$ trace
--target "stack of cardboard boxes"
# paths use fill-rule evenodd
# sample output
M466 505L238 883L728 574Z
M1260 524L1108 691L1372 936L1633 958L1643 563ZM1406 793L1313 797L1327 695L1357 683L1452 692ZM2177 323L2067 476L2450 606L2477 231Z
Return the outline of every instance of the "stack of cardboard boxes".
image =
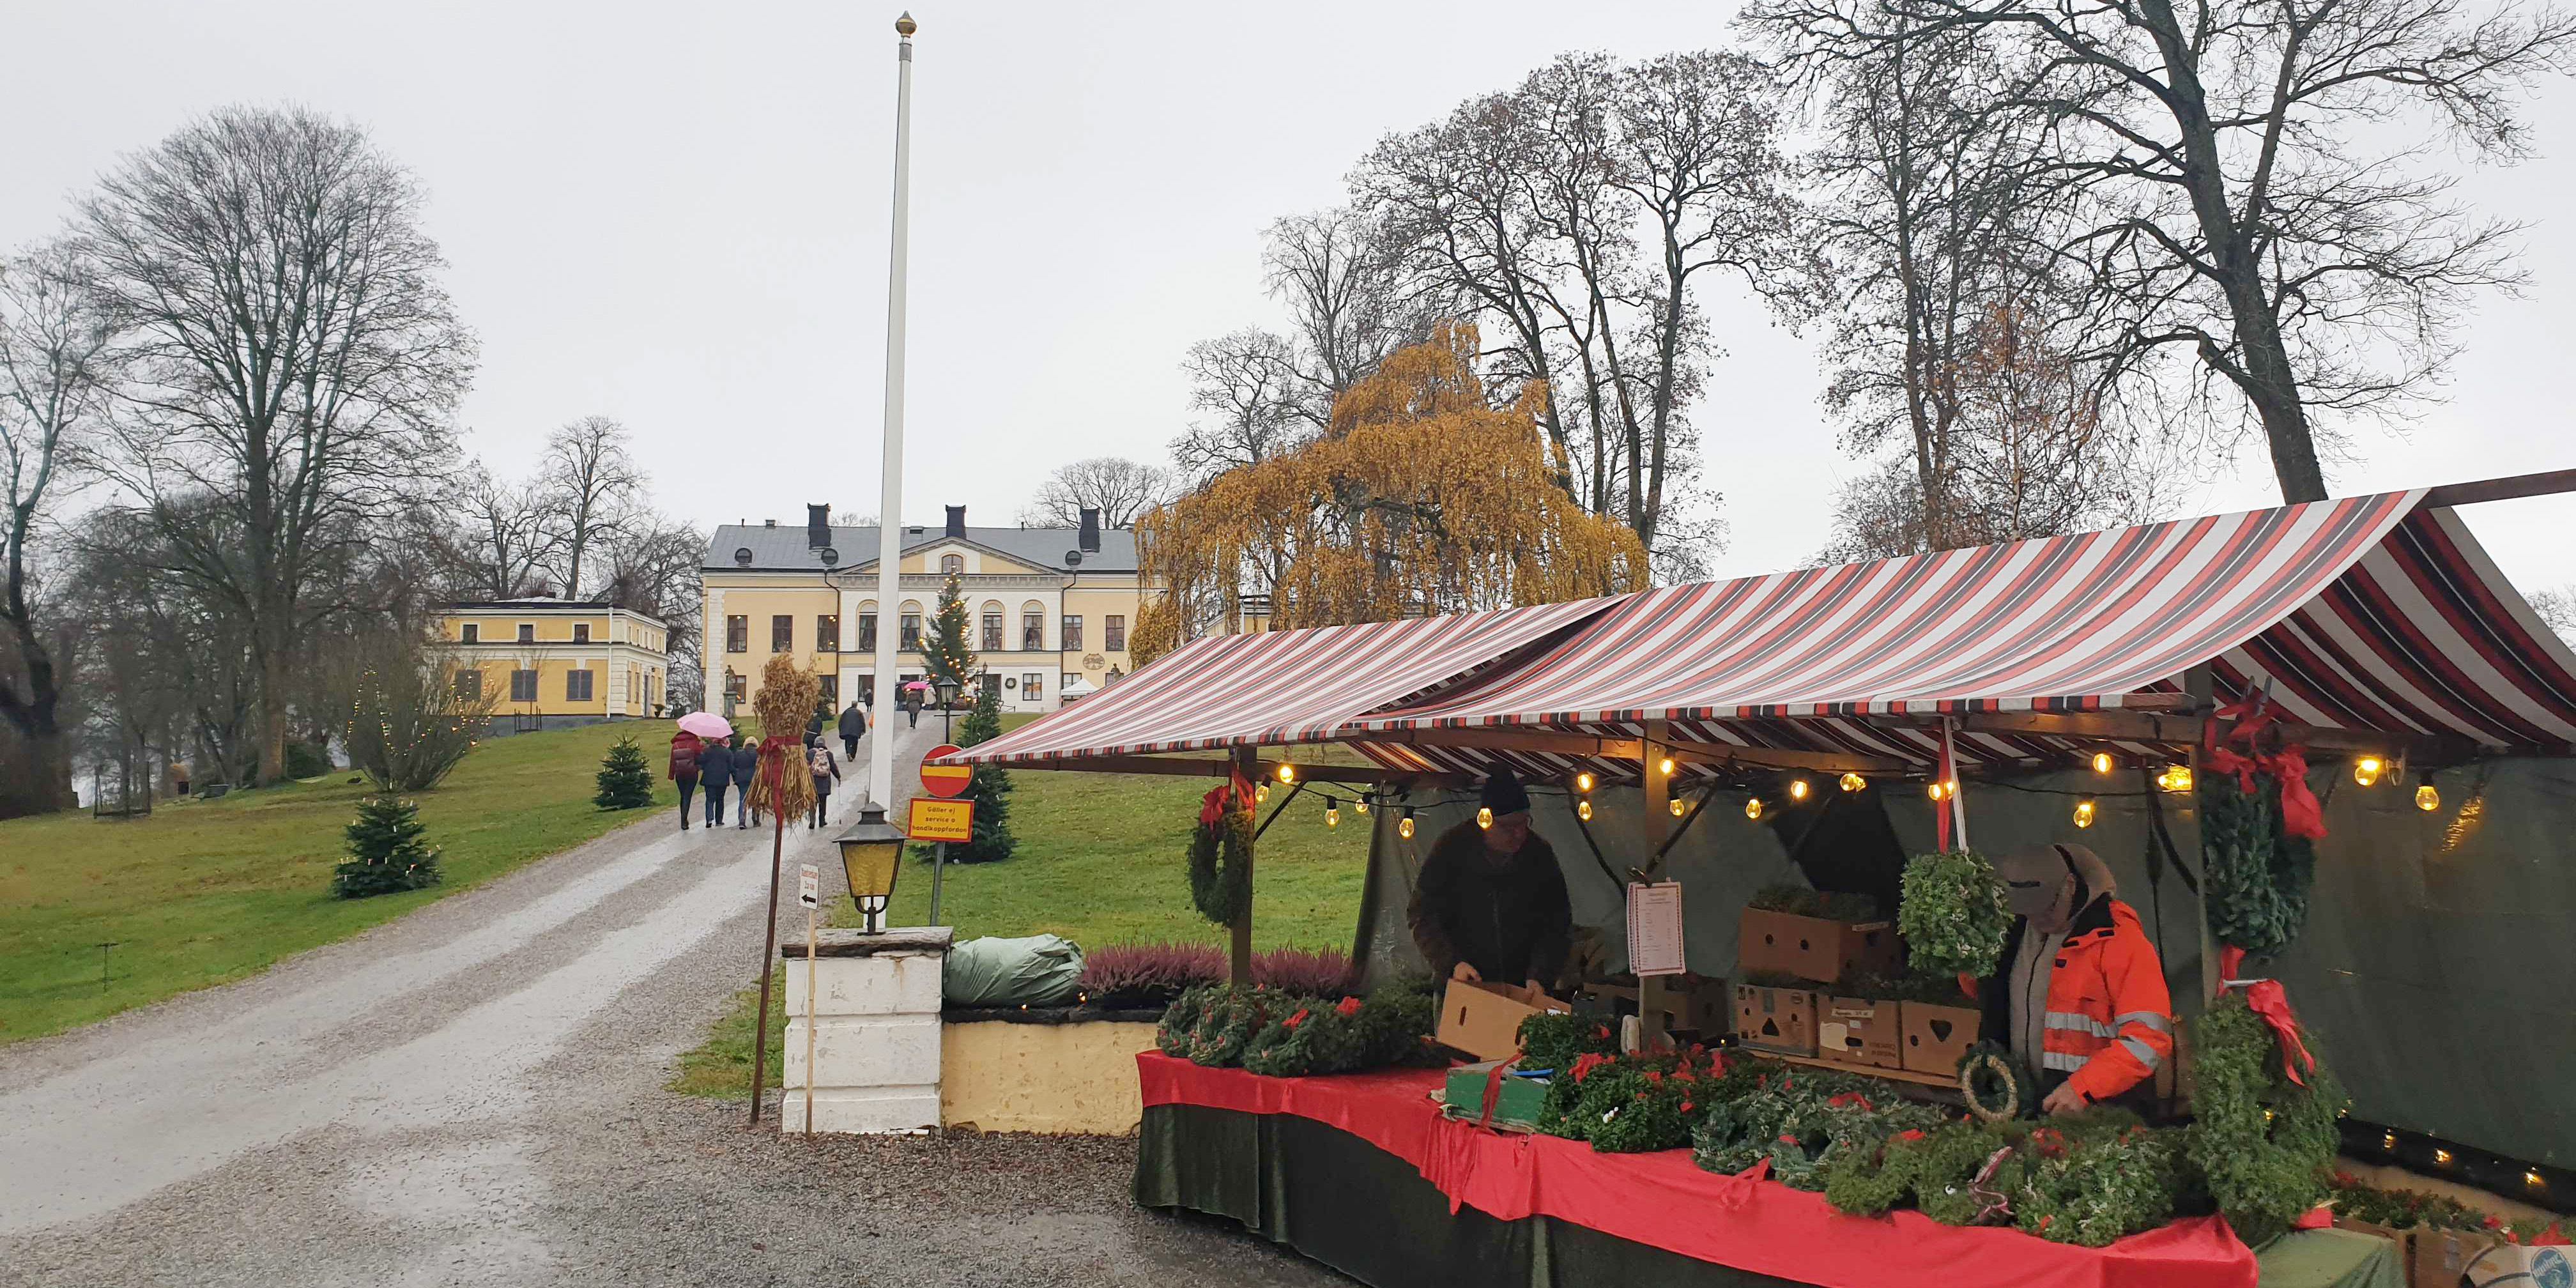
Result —
M1974 1006L1908 1002L1841 991L1834 984L1894 973L1903 953L1893 925L1886 921L1843 921L1748 906L1740 921L1738 956L1740 977L1791 976L1814 984L1777 985L1740 982L1734 987L1735 1033L1740 1044L1759 1051L1824 1059L1854 1067L1949 1074L1977 1037L1980 1015Z

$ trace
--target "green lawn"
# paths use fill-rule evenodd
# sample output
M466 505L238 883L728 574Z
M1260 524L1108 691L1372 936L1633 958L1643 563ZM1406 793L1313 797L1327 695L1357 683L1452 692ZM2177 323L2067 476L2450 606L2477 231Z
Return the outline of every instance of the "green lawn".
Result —
M589 803L600 758L619 736L636 734L657 774L670 731L666 722L638 721L493 739L471 752L441 788L417 796L430 843L440 847L445 883L430 890L344 901L328 893L333 866L342 860L342 829L366 789L348 773L200 802L162 802L147 820L103 821L79 812L0 822L0 1043L51 1033L182 992L242 978L294 953L347 936L644 816L646 811L602 812ZM670 783L657 780L657 806L677 805ZM115 941L102 985L100 941Z
M1111 942L1157 940L1224 942L1226 931L1202 918L1190 903L1185 856L1201 798L1216 779L1020 770L1012 775L1009 822L1017 841L1017 855L1004 863L948 867L942 897L942 921L954 927L958 939L1056 933L1088 948ZM1356 931L1370 830L1339 788L1341 825L1325 827L1321 793L1307 791L1263 835L1256 851L1253 918L1255 946L1350 947ZM705 1044L683 1055L671 1088L687 1094L740 1098L748 1081L757 994L742 989ZM904 864L888 924L927 924L932 873L925 863ZM784 1018L773 1005L768 1085L776 1086ZM836 922L853 921L856 914L844 898ZM1275 788L1261 816L1280 800ZM1031 718L1005 717L1006 728Z

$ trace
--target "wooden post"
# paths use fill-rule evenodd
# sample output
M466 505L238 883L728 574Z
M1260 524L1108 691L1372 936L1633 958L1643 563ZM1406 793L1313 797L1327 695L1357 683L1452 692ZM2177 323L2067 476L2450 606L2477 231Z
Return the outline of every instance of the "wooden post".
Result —
M1244 857L1245 871L1246 906L1230 927L1229 979L1236 987L1250 987L1252 983L1252 935L1250 896L1253 875L1252 846L1247 846ZM1235 753L1235 764L1247 782L1258 783L1260 773L1258 747L1238 747Z
M1661 765L1670 748L1666 721L1650 720L1644 723L1645 735L1641 747L1641 769L1644 786L1645 818L1641 833L1649 857L1643 868L1650 881L1662 875L1664 858L1658 851L1670 833L1671 782ZM1664 1035L1664 982L1661 976L1638 976L1640 1043L1649 1046Z
M2208 909L2209 888L2204 857L2199 918L2200 966L2203 1005L2215 998L2219 991L2218 945ZM2215 706L2214 674L2207 664L2189 668L2184 674L2184 688L2192 703L2192 714L2203 722L2202 729ZM2196 789L2200 774L2205 772L2199 738L2187 748L2186 759L2194 780L2192 834L2196 841L2201 835L2202 821L2198 815ZM2162 790L2151 785L2149 790Z

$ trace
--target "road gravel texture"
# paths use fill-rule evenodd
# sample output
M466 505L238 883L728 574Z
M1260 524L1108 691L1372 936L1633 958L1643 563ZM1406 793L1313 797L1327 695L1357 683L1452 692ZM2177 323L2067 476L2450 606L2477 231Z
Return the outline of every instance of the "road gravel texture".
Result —
M93 1288L145 1285L792 1285L857 1283L1289 1288L1350 1282L1227 1224L1142 1212L1128 1200L1133 1140L958 1134L900 1138L781 1138L771 1121L746 1131L744 1108L665 1092L671 1062L755 976L770 865L769 831L679 829L667 812L231 986L194 993L67 1034L0 1048L0 1285ZM782 936L803 930L793 895L794 864L815 861L840 892L832 829L788 831ZM899 798L936 730L900 730ZM834 796L835 825L857 808L862 771Z

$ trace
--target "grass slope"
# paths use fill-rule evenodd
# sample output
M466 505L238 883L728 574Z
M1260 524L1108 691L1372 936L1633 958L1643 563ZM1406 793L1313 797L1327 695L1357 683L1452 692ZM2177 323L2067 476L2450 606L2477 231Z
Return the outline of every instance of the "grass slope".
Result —
M652 813L646 810L602 812L590 803L600 759L618 737L631 733L644 745L658 779L668 722L635 721L493 739L470 753L440 789L417 795L430 844L440 847L444 883L432 889L360 900L340 900L329 893L332 868L343 859L343 829L367 787L348 785L349 773L201 802L162 802L148 819L104 822L80 812L0 822L0 1043L30 1038L256 972L290 955L346 936ZM668 781L656 781L656 806L674 809L677 797ZM101 986L101 941L115 941Z

